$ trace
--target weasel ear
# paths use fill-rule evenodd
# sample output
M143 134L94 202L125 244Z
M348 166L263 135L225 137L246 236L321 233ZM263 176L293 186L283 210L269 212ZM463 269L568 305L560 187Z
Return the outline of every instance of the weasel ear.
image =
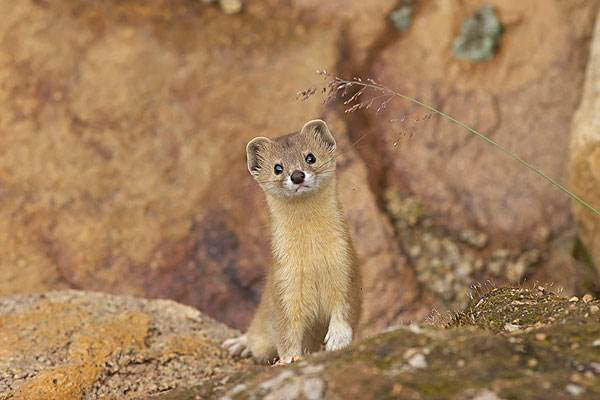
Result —
M264 158L261 154L265 147L267 145L272 141L265 137L256 137L249 142L246 147L247 162L247 166L250 173L254 176L258 175Z
M320 141L331 151L335 150L336 146L335 140L327 125L324 121L319 119L315 119L308 122L302 127L301 133L305 134L306 133L311 134Z

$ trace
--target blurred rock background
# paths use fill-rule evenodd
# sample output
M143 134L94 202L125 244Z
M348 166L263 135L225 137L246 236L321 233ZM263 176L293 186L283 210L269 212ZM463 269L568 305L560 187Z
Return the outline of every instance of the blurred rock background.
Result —
M547 282L571 295L600 292L600 222L587 211L575 206L574 220L569 198L499 152L472 137L458 127L397 100L380 115L368 110L345 115L340 104L323 105L318 95L305 102L296 100L297 91L324 84L317 68L345 77L372 77L386 85L430 103L497 140L560 182L567 183L595 207L600 207L600 103L600 31L592 41L600 0L493 0L491 12L482 1L423 0L325 1L308 0L231 2L190 0L116 1L48 0L0 1L0 191L0 296L68 288L177 300L237 328L245 328L258 301L262 273L270 263L268 216L262 193L246 171L244 146L254 135L275 136L297 130L308 118L325 117L340 142L339 187L364 272L365 306L363 325L367 334L402 321L427 318L433 308L443 313L465 307L471 287L489 283Z

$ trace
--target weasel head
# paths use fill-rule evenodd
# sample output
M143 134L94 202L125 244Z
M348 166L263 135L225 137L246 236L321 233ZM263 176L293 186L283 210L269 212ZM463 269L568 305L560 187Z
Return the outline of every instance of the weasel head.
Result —
M315 192L329 184L334 179L336 163L335 156L336 142L325 122L321 120L313 120L306 123L300 131L274 139L269 139L265 137L255 137L246 146L248 170L259 184L266 194L282 198L291 198L305 196Z

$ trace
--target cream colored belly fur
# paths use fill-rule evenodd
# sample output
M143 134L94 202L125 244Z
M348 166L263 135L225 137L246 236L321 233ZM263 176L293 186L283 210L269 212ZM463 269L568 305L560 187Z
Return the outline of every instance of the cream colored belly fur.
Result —
M246 335L231 340L228 344L233 353L245 355L252 354L258 361L268 362L279 356L282 362L289 362L295 357L322 349L324 343L326 350L336 350L346 346L351 342L358 319L360 304L359 298L353 299L352 294L359 290L359 279L353 266L354 255L345 232L345 226L322 226L321 229L308 232L298 229L274 232L274 254L276 262L272 270L268 274L260 305Z

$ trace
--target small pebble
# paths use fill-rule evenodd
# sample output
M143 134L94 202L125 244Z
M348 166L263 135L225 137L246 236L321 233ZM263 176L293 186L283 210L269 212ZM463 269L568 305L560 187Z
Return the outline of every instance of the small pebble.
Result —
M533 359L533 358L528 360L528 367L533 368L535 368L538 364L539 363L537 359Z
M585 380L584 379L582 375L577 373L573 373L570 378L571 381L575 383L581 383Z
M473 397L472 396L472 400L501 400L501 398L497 396L494 392L487 389L484 389L484 390L478 393Z
M584 391L584 390L581 386L573 384L568 384L565 388L566 391L570 394L574 396L578 396L582 394Z
M234 395L238 394L247 389L247 386L244 384L237 384L232 390L231 388L230 394Z
M570 298L569 301L570 302L578 302L579 300L580 299L576 296L574 296Z
M301 389L300 382L296 381L292 381L284 385L273 388L264 398L266 400L284 400L295 399L299 396Z
M544 333L537 333L535 336L536 340L541 341L543 341L547 339L547 335Z
M552 386L550 382L546 381L544 381L541 385L543 389L547 390L551 388Z
M425 357L422 353L418 353L416 349L408 349L403 356L407 359L407 363L413 368L418 369L422 369L427 367L427 362Z
M600 363L596 362L591 362L589 366L593 371L593 373L600 374ZM587 371L590 372L592 371Z
M590 294L585 294L582 299L584 301L582 302L588 303L592 301L593 299L592 295Z
M234 14L238 13L242 11L242 4L240 0L219 0L219 5L222 11L226 14Z
M579 348L580 346L580 344L576 342L574 343L572 343L571 347L570 345L571 350L575 350Z

